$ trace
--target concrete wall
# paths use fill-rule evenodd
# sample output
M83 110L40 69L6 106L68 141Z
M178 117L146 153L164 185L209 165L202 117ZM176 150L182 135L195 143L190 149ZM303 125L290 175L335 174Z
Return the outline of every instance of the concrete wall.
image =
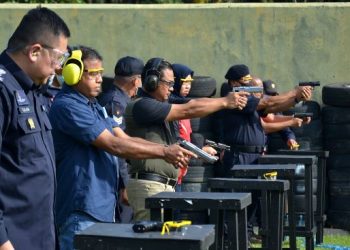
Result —
M250 67L252 74L265 79L272 79L281 85L279 89L284 91L293 87L300 80L308 81L319 80L322 85L337 82L350 82L350 3L324 3L304 4L295 3L291 4L223 4L171 5L45 5L60 14L70 27L72 35L70 45L81 44L93 46L104 56L106 74L112 75L116 59L126 55L133 55L146 60L155 56L163 57L172 62L183 63L192 67L197 75L208 75L216 78L219 87L224 80L224 76L228 68L233 64L244 63ZM0 4L0 45L4 49L8 39L26 11L37 5L24 5ZM321 101L321 87L315 91L315 100Z

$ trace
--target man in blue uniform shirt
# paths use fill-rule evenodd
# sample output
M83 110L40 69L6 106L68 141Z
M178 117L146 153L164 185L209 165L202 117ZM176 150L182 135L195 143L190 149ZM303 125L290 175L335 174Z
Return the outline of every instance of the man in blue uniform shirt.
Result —
M161 158L172 164L186 165L193 154L175 144L167 146L128 136L119 128L114 120L108 116L104 109L98 104L95 97L100 93L103 73L102 58L95 50L81 45L79 50L72 51L72 55L65 64L62 71L65 81L62 90L56 95L49 114L52 127L57 163L57 222L59 229L60 249L73 249L73 238L75 233L86 228L96 222L115 222L114 213L117 200L116 196L118 185L118 163L116 155L126 158L144 159L149 158Z
M260 98L252 94L248 97L247 105L241 110L223 110L222 113L222 131L223 135L222 142L230 146L230 151L225 151L223 158L223 167L220 174L225 177L230 176L229 170L237 164L255 164L261 154L265 152L266 136L261 121L261 117L269 113L273 113L285 110L293 106L300 101L310 99L312 94L312 87L297 87L295 89L277 96L273 96L266 98ZM225 76L228 81L229 89L241 86L249 86L252 79L248 67L243 64L230 66ZM257 211L257 194L253 194L253 205L249 207L248 211L250 230L252 230L251 226L254 222L255 218L255 211Z
M99 102L106 110L109 116L112 117L121 129L125 130L124 112L128 102L136 95L138 88L142 86L141 78L141 74L144 67L144 64L142 60L131 56L127 56L119 59L116 64L114 72L115 74L113 84L109 85L103 84L102 92L98 97ZM120 204L117 207L116 215L119 221L121 221L125 223L130 221L131 208L129 206L127 193L125 187L129 179L127 164L125 159L119 157L120 180L119 185Z
M55 158L51 133L51 126L47 116L47 109L40 89L47 81L49 77L55 73L55 69L60 68L66 54L68 39L70 32L63 20L55 13L48 9L39 7L29 11L24 17L9 40L7 48L0 56L0 129L1 133L0 140L0 250L42 250L55 249L56 242L53 210L56 184L55 175Z

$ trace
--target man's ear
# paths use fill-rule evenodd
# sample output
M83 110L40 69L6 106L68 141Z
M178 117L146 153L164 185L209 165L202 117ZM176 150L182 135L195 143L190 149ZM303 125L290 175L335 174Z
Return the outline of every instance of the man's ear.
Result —
M27 51L29 59L31 60L29 61L35 62L37 60L38 56L40 53L42 48L40 44L34 44L30 46Z

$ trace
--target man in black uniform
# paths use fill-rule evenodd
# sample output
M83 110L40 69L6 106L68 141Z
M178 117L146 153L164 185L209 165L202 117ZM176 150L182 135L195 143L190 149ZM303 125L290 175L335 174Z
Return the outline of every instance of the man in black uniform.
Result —
M261 154L265 152L266 136L261 121L261 117L269 113L273 113L285 110L293 106L300 101L310 99L312 94L312 87L298 87L293 90L279 95L265 98L259 98L252 94L248 98L247 105L241 110L222 110L222 134L223 132L222 142L230 146L231 150L224 152L223 161L223 168L220 174L226 177L230 176L229 171L234 165L241 164L255 164ZM252 78L250 74L249 69L245 64L231 66L224 77L228 80L229 88L243 86L249 86L250 82ZM255 214L258 202L257 194L253 194L253 205L249 207L248 211L249 223L253 224L256 219Z
M271 96L264 98L258 98L253 95L249 95L247 105L241 110L223 110L223 134L225 135L222 139L224 143L231 146L231 150L225 152L223 159L224 167L224 175L227 175L229 170L236 164L254 164L260 156L265 150L266 137L261 122L260 117L270 113L274 113L286 110L300 101L311 99L312 93L312 87L307 86L305 87L297 87L292 90L277 96ZM245 65L235 65L230 67L225 76L231 89L233 87L248 86L252 78L250 75L249 68Z
M48 107L44 104L41 88L47 81L50 76L55 74L55 69L60 68L67 55L67 45L70 32L63 20L54 12L46 8L39 7L29 11L23 18L21 22L9 40L7 49L0 54L0 129L1 133L0 140L0 250L42 250L55 249L56 243L53 208L54 202L56 181L55 176L55 156L51 132L51 126L47 116Z
M126 56L118 60L115 67L115 74L113 84L109 86L104 85L102 93L98 97L98 101L106 110L108 115L113 118L121 129L125 130L125 125L124 114L127 103L129 103L132 97L136 95L137 91L142 85L141 78L141 74L144 67L144 64L142 60L134 57ZM130 218L130 210L127 193L125 188L128 182L129 178L127 164L125 159L118 157L120 177L119 184L119 196L120 201L117 207L116 215L118 220L125 223L129 222Z

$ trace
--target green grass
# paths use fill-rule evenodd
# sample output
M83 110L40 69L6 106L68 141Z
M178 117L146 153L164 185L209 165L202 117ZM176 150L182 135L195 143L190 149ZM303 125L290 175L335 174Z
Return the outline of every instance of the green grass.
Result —
M323 250L327 249L334 250L336 246L345 247L349 247L350 249L350 236L348 235L333 235L329 234L331 235L326 235L325 234L323 243L320 245L315 247L315 250ZM297 240L297 247L301 250L305 250L305 247L304 238L298 237ZM283 247L287 248L289 247L289 243L288 241L284 241L283 243ZM252 244L254 245L251 247L257 248L261 246L258 244Z

